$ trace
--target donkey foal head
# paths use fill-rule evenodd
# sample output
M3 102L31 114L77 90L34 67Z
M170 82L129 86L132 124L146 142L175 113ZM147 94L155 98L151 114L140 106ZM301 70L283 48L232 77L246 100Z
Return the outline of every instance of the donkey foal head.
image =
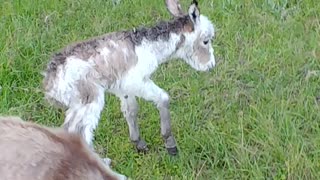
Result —
M214 51L212 47L211 42L214 37L214 27L211 21L205 16L200 14L197 1L193 1L189 8L187 13L184 13L178 0L166 0L167 9L171 14L174 18L178 18L185 19L188 21L184 26L183 31L184 42L178 50L176 56L184 60L192 67L197 70L201 71L205 71L209 70L215 66L215 62Z

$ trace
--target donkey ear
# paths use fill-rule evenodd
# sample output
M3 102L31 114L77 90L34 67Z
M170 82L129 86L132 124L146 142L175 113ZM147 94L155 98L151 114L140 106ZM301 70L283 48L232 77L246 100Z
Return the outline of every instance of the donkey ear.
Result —
M176 16L174 17L179 17L183 16L184 13L183 12L181 8L181 6L179 2L179 0L165 0L166 6L171 15Z
M188 13L190 17L194 24L197 24L199 22L200 16L200 12L198 7L198 3L197 0L193 0L193 1L189 8Z

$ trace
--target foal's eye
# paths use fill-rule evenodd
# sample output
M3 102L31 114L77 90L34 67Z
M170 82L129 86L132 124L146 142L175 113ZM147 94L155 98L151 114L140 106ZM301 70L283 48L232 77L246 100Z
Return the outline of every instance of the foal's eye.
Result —
M208 39L207 41L203 41L203 42L206 46L209 42Z

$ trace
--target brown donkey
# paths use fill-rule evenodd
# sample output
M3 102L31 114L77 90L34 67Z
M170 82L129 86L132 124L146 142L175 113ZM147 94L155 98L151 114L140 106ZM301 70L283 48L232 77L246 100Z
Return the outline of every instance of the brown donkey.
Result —
M5 180L123 180L128 179L123 175L119 174L110 169L110 167L106 164L90 149L85 141L77 134L68 133L62 129L47 128L36 124L24 121L18 117L2 117L0 119L0 179Z

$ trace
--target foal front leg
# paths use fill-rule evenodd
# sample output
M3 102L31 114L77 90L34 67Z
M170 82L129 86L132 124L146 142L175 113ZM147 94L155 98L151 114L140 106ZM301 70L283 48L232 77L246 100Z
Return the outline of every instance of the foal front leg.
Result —
M170 155L176 155L178 152L175 139L173 134L171 130L171 121L169 107L170 101L169 103L170 98L167 92L166 92L155 84L154 83L154 82L149 79L150 80L143 81L145 82L141 84L141 86L139 90L139 96L143 98L148 101L153 101L156 105L160 115L161 133L162 136L167 150Z

